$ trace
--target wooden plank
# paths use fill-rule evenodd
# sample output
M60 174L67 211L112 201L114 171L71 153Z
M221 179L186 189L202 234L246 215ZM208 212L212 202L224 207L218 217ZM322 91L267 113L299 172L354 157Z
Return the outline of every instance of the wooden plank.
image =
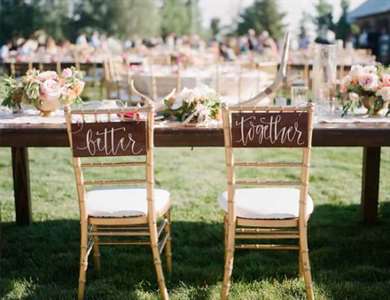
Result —
M373 147L390 146L390 126L383 124L352 124L348 125L344 124L314 124L312 146L331 147ZM67 136L65 125L57 124L0 124L0 147L69 147L69 142ZM167 127L157 127L155 130L155 147L224 147L223 128L202 128L180 127L171 128Z
M231 129L232 139L232 147L307 147L308 143L308 112L296 112L258 112L232 113Z
M363 217L363 221L368 224L372 224L377 221L378 213L379 182L380 176L380 167L381 147L365 147L363 150L363 157L362 180L361 203L361 208Z
M28 156L28 152L27 148L21 147L12 147L12 165L13 175L14 191L15 203L16 223L19 225L28 225L32 223L31 195L30 188L29 167Z
M127 122L109 122L87 123L77 123L71 124L73 147L73 153L74 157L110 156L146 155L146 123L143 121L129 121Z

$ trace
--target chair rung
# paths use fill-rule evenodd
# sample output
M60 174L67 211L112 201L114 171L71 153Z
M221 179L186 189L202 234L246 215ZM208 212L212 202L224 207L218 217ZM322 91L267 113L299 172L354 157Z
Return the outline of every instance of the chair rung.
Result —
M303 166L303 164L302 163L288 162L235 162L234 166L243 167L253 167L272 168L298 168Z
M295 233L289 234L285 234L274 233L270 234L236 234L235 237L237 239L298 239L299 237L299 235Z
M277 233L280 234L298 234L300 233L296 230L286 230L278 228L236 228L236 232L239 233L252 233L271 234Z
M141 184L146 182L146 179L136 179L124 180L120 179L122 180L94 180L84 181L84 185L117 185L136 184Z
M163 231L168 222L166 221L168 220L164 219L163 220L159 226L158 227L158 232L157 236L159 237Z
M119 242L121 241L115 242L105 242L101 241L100 240L99 245L150 245L150 242L148 241L143 242L141 241L127 242L129 241L123 242Z
M112 230L117 231L136 231L145 230L149 230L149 228L145 226L136 226L138 225L130 226L116 226L94 225L97 227L98 231L102 231L101 232Z
M247 226L267 228L279 228L283 227L288 228L296 228L298 225L298 218L277 220L273 219L269 220L265 219L250 219L238 218L237 221L237 225L240 226Z
M262 186L276 187L285 186L300 186L302 182L298 181L269 181L255 180L251 180L247 179L249 180L238 180L234 183L237 185L243 185Z
M166 234L162 240L160 241L158 245L160 254L161 254L169 238L169 234Z
M101 162L102 163L82 163L81 166L83 168L93 168L116 167L135 166L145 166L146 164L146 162L110 162L105 163Z
M291 245L270 244L269 244L239 244L235 246L238 249L250 249L269 250L299 250L299 246Z
M149 232L144 231L132 232L116 231L118 232L106 232L92 231L91 234L95 236L149 236Z

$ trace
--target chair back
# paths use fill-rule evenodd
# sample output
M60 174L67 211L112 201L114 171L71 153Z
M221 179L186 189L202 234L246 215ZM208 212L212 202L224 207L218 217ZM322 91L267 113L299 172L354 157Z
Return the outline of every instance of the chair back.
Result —
M86 217L85 204L85 198L86 188L90 186L147 186L148 213L154 212L153 195L154 178L153 169L153 141L154 107L146 105L142 107L94 110L81 109L72 111L69 107L65 107L65 112L69 142L71 147L78 194L80 205L80 217ZM95 180L83 179L89 175L86 169L104 170L106 168L127 168L134 167L143 168L143 171L136 170L137 179L129 179L127 171L124 179L117 179L121 172L111 172L113 178L108 178L107 172L98 172L99 178L104 174L104 179ZM118 157L122 157L121 162L118 161ZM130 119L124 117L132 115ZM125 162L123 157L127 157Z
M222 111L225 146L225 153L227 168L228 198L232 204L227 206L234 212L234 192L235 188L240 186L263 187L292 187L299 188L300 194L299 217L304 216L308 189L310 157L311 151L313 106L311 104L305 107L252 107L230 108L223 106ZM249 161L234 161L234 148L289 148L302 149L302 160L297 162L285 162L275 161L269 162ZM245 179L236 179L236 168L284 169L291 168L296 168L300 169L300 179L283 181L273 180Z

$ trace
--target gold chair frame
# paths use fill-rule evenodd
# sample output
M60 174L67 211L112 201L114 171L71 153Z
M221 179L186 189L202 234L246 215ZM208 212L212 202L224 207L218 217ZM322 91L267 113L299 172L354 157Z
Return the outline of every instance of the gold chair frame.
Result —
M146 114L146 161L116 162L94 162L90 163L82 162L81 157L73 157L72 161L76 179L77 191L79 202L81 233L80 258L80 267L78 299L83 299L85 293L86 275L89 254L93 250L94 263L96 270L100 271L100 245L151 245L161 299L169 299L164 277L160 255L165 250L168 271L172 272L171 227L171 220L170 207L165 214L161 222L157 223L158 217L155 210L154 201L154 160L153 155L154 109L153 104L149 102L143 108L134 108L102 110L72 110L65 106L65 112L68 135L71 148L73 149L71 125L73 121L73 116L78 115L84 123L88 116L94 118L94 123L98 123L99 115L106 115L109 122L112 115L132 111ZM146 184L148 214L145 216L123 217L91 217L87 215L86 206L86 185L124 185ZM105 168L138 167L145 167L145 179L117 180L84 180L83 170L87 168ZM101 241L100 239L112 238L120 237L132 240L126 241Z
M230 108L223 106L222 111L225 147L225 155L227 171L227 201L228 211L224 216L225 262L223 283L221 295L221 299L227 299L229 294L231 276L233 267L234 249L281 250L299 250L299 275L304 277L306 289L306 295L309 300L314 299L308 249L307 226L307 219L305 215L308 190L311 149L313 105L305 107L241 107ZM278 112L285 113L292 112L308 112L308 122L307 126L308 134L308 143L307 147L299 148L294 149L303 149L302 162L254 162L234 161L231 126L231 112ZM240 186L277 187L281 187L298 186L300 190L299 209L299 217L287 219L250 219L237 217L235 213L235 187ZM275 168L279 169L288 168L301 168L300 182L290 181L235 180L235 167L246 168ZM298 240L298 245L289 244L245 243L235 244L236 240L265 240Z

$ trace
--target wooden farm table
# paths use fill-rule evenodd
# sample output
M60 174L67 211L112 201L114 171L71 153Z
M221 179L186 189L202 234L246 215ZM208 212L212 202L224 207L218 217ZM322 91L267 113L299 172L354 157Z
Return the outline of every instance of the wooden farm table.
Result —
M315 124L313 134L313 146L340 147L363 147L362 189L361 194L361 203L363 219L366 223L374 223L377 219L378 198L379 194L380 156L382 146L390 146L390 124L364 124L360 123L346 124L329 124ZM0 147L11 147L16 218L17 225L29 225L32 221L28 151L28 147L69 147L65 124L0 124ZM167 127L157 127L155 131L155 146L160 147L224 147L223 131L221 128Z

